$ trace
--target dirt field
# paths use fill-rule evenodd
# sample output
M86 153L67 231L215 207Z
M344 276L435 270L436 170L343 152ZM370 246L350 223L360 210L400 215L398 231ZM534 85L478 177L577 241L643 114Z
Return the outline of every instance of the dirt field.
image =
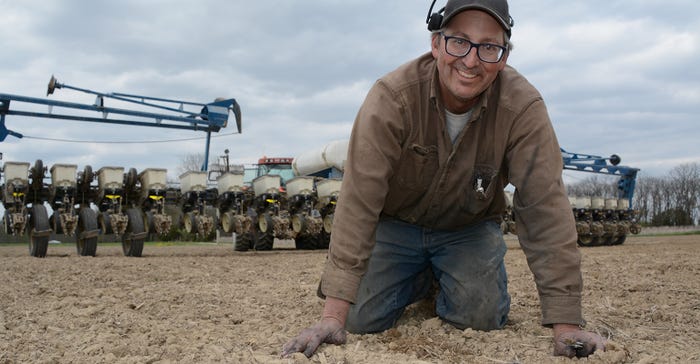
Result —
M532 278L521 251L513 241L506 257L512 298L510 321L504 330L492 332L461 331L432 318L426 304L411 306L395 329L376 335L350 335L346 346L324 346L309 360L299 353L288 360L278 357L283 343L318 318L323 302L314 295L325 257L325 251L303 252L280 248L280 243L273 252L234 253L231 244L178 246L146 245L143 258L125 258L117 245L99 245L96 257L78 257L72 244L50 244L47 258L30 258L26 246L0 246L0 363L195 363L199 362L286 363L522 363L569 362L569 358L552 358L551 330L539 326L539 305ZM700 363L700 235L659 237L632 237L623 246L582 248L585 286L584 309L589 329L610 337L609 350L582 361L594 363Z

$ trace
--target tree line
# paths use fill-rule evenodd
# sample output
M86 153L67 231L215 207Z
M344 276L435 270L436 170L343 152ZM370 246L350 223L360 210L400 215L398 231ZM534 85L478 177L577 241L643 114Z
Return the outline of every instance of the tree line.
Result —
M680 165L672 169L668 175L663 177L643 176L638 176L632 204L633 208L639 212L638 216L641 223L648 226L679 226L698 225L700 218L700 164L696 162ZM580 181L566 186L570 196L598 196L606 198L618 198L617 179L612 180L606 176L594 175Z

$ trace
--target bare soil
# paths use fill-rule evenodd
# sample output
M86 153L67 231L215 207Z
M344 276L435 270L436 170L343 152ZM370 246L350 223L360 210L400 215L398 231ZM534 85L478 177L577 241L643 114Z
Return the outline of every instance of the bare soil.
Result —
M519 363L566 362L570 359L552 357L551 330L540 326L540 309L532 276L516 241L510 241L506 258L512 302L510 320L504 330L489 332L456 329L434 317L425 302L410 306L395 329L372 335L349 335L346 346L324 345L310 360L299 354L283 359L279 355L283 343L318 319L323 302L314 295L326 255L325 251L294 251L278 241L273 252L234 252L231 244L206 244L182 246L146 245L142 259L123 257L120 246L100 244L96 257L78 257L72 244L51 244L46 258L30 258L27 246L0 246L0 363L172 363L176 362L289 363ZM631 237L621 246L583 248L584 310L589 329L610 338L607 351L579 361L594 363L700 363L700 235Z

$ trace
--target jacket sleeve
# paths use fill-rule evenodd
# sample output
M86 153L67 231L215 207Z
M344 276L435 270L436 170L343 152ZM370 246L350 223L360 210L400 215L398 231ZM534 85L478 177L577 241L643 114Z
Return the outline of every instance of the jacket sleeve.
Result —
M555 323L584 324L581 312L581 301L582 279L580 267L580 255L576 243L577 236L575 223L562 178L563 163L560 149L543 100L539 97L530 104L517 116L512 128L506 155L508 166L510 183L515 186L513 203L519 240L535 279L540 299L544 325L548 326Z
M401 106L401 100L380 81L372 87L359 111L354 124L348 148L348 152L340 194L334 217L333 228L327 261L322 276L318 294L322 297L329 296L354 302L361 278L366 271L370 254L374 246L376 226L388 192L389 181L392 176L401 154L401 142L404 132L402 127L405 108Z

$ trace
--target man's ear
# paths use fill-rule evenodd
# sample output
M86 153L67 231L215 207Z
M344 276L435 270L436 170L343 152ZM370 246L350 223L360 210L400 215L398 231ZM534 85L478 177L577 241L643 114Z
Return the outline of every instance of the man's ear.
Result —
M506 51L501 60L498 64L499 64L499 71L503 70L507 64L507 60L510 53L509 49L508 51Z
M434 58L437 59L439 54L439 48L441 41L441 37L439 33L434 33L431 37L431 52Z

